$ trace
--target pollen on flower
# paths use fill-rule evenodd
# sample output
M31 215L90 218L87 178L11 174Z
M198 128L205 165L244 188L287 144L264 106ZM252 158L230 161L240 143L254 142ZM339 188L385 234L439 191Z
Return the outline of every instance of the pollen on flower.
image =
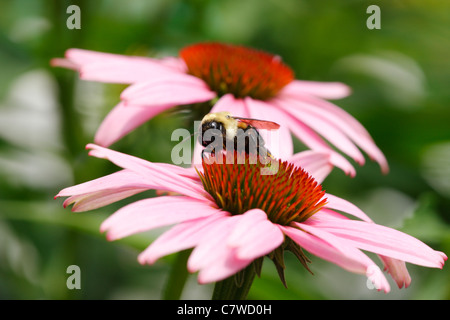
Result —
M326 203L325 192L317 181L304 170L285 161L277 160L269 161L270 165L278 168L271 174L265 174L267 165L258 160L254 165L251 161L243 161L238 158L244 156L234 154L234 161L230 161L229 157L222 155L216 155L216 157L224 156L223 161L202 161L204 172L199 174L205 190L213 197L218 206L234 215L242 214L251 209L258 208L266 212L269 220L280 225L288 225L293 221L300 222L304 221L320 210Z
M204 80L212 90L216 91L219 96L223 95L227 93L231 93L237 98L242 98L247 96L261 100L266 100L274 96L286 85L294 79L294 73L289 67L282 63L280 58L265 52L240 46L236 46L217 43L202 43L189 46L182 49L179 56L184 60L188 68L189 73Z

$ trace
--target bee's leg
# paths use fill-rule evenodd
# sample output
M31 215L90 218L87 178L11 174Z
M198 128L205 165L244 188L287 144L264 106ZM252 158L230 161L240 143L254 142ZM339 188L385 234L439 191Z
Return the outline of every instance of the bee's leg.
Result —
M202 150L201 155L202 160L205 160L205 155L204 154L206 150L206 148Z
M214 147L210 147L210 145L207 146L207 147L202 150L201 155L201 156L204 161L205 157L204 159L205 155L205 152L209 153L211 156L215 156L215 152Z

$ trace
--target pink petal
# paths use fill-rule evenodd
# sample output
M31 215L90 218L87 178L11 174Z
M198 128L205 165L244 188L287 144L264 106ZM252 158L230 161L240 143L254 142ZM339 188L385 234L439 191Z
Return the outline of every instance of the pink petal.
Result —
M269 150L273 153L276 158L287 159L293 155L293 143L291 134L287 125L285 125L286 121L284 113L279 111L276 106L272 106L269 102L265 102L248 97L244 99L249 111L250 118L273 121L281 125L280 129L276 131L270 130L259 130L259 132L262 136ZM268 135L271 139L267 138Z
M322 221L316 220L311 220L315 227L329 232L343 239L350 244L361 249L369 251L396 259L428 267L442 268L444 263L444 259L441 252L435 251L417 239L400 231L372 223L361 221L345 220L343 219L339 221L333 220Z
M103 222L101 226L101 232L108 231L108 240L115 240L134 234L163 226L208 216L216 213L220 210L215 208L213 203L207 200L203 201L181 196L164 196L160 197L146 199L134 202L120 209Z
M331 152L332 150L328 144L314 131L303 123L294 117L290 117L287 113L286 119L286 123L291 131L307 146L311 149L321 151L325 150Z
M390 274L397 284L399 288L405 287L406 288L411 284L411 278L409 274L404 261L399 260L384 256L380 255L380 257L383 262L385 266L385 270Z
M351 94L351 89L346 85L342 83L338 82L322 82L312 81L294 80L283 88L280 94L284 94L289 95L295 97L299 94L306 94L326 99L340 99L346 97Z
M330 160L333 165L339 168L344 171L345 174L351 176L349 177L353 177L356 175L356 171L352 165L348 162L348 160L338 153L331 149L330 154Z
M366 274L374 284L378 290L390 291L390 287L385 277L373 261L358 249L347 244L331 234L323 231L317 228L298 223L293 224L305 230L304 231L291 227L281 227L284 233L306 250L319 257L325 260L332 262L349 271L362 274Z
M99 158L104 158L109 160L120 167L128 169L137 173L148 179L160 187L158 189L176 192L194 198L202 200L206 198L209 199L210 197L203 188L203 187L199 179L195 181L189 177L191 171L172 165L156 163L152 163L144 160L92 144L90 144L86 147L91 150L89 154ZM182 170L186 170L187 176L183 176L178 173Z
M121 95L121 99L126 101L126 103L134 105L173 105L173 106L207 101L216 97L216 93L210 90L206 84L201 79L185 74L169 74L153 79L149 80L132 85L123 91Z
M383 290L387 294L390 290L390 286L387 280L382 271L377 265L373 264L367 268L366 273L367 278L371 281L375 288L379 291Z
M336 105L330 102L307 95L298 95L295 100L293 99L288 99L291 101L295 101L295 107L303 111L322 116L345 132L350 136L354 136L356 140L360 138L364 141L371 141L373 142L371 136L358 120Z
M93 180L83 183L61 190L54 198L70 196L64 203L64 207L74 203L72 210L78 212L83 211L87 211L99 208L154 187L151 182L135 172L128 170L124 170Z
M216 221L214 226L211 226L209 230L199 242L193 251L188 261L188 270L192 272L199 270L198 281L203 284L222 280L230 276L243 269L253 261L252 259L242 259L237 256L237 249L228 245L227 240L232 231L238 222L238 216L225 218L220 221Z
M101 52L88 50L75 48L70 49L66 50L65 55L66 59L68 59L80 66L84 64L92 63L100 61L113 61L116 59L121 60L124 56L116 54L108 53Z
M78 49L70 49L66 51L66 58L77 66L80 73L80 77L85 80L118 83L123 83L125 84L139 82L170 73L175 74L180 73L179 69L172 67L165 63L157 59L135 56L129 56Z
M217 260L216 263L210 265L204 268L199 271L198 280L199 284L203 284L215 282L223 280L235 274L249 265L253 260L240 259L235 255L231 254L224 256L224 259Z
M172 105L146 106L125 105L125 102L121 102L114 108L113 108L103 121L97 131L94 140L99 145L107 147L158 114L174 106Z
M164 233L159 237L145 250L139 255L138 260L141 264L147 263L151 264L160 258L166 255L186 249L194 247L204 236L204 235L209 229L211 225L214 225L215 221L223 219L228 213L222 211L210 216L181 223L173 227Z
M239 217L239 221L231 233L227 241L228 246L237 248L236 254L239 259L248 259L253 260L271 252L282 244L284 240L283 234L278 227L268 220L265 212L259 209L254 209L248 211Z
M130 100L134 98L138 98L146 95L147 91L152 89L152 87L157 86L162 84L182 86L190 86L195 87L208 88L206 84L202 79L192 76L188 74L178 73L167 73L154 77L148 78L138 83L133 84L125 89L121 94L121 99L126 100Z
M289 162L301 167L311 175L320 183L325 179L332 170L333 166L330 161L330 153L323 151L318 151L308 150L296 154L289 158Z
M81 79L85 80L109 83L113 83L128 84L146 81L150 78L170 74L177 75L178 73L174 70L163 65L156 60L152 60L148 58L134 57L128 57L124 56L118 61L103 61L82 65L79 70Z
M226 111L230 112L234 116L249 118L250 116L249 112L246 105L242 99L237 99L231 94L226 94L220 98L215 104L211 111L211 113Z
M188 69L186 64L183 59L181 59L177 57L164 57L159 60L159 62L162 64L168 67L172 68L180 73L188 74Z
M406 267L405 262L400 260L394 259L390 257L379 255L380 258L383 262L386 271L390 274L397 284L399 288L402 288L403 286L408 287L411 282L411 278ZM323 209L316 213L313 218L314 220L327 221L334 218L336 223L336 219L349 219L342 215L328 209ZM373 223L369 218L366 222Z
M305 124L328 140L343 152L347 154L351 157L358 163L362 165L365 161L364 157L354 143L338 128L336 128L334 124L327 121L322 116L309 113L294 107L298 103L294 100L285 98L282 99L280 97L277 101L277 105L299 121Z
M306 95L298 95L296 100L290 99L292 107L298 110L301 115L308 115L314 119L321 118L329 124L334 126L340 130L352 140L373 159L379 163L382 169L383 173L387 173L389 169L386 159L383 154L375 144L369 133L367 131L356 119L337 106L329 102Z
M333 164L338 167L342 169L345 173L349 175L354 176L355 170L351 164L342 156L336 152L320 137L310 128L300 121L291 116L286 115L285 120L287 125L294 135L302 141L307 146L311 149L317 151L322 151L330 153L330 159ZM280 112L284 112L282 109ZM272 102L276 104L276 102Z
M197 271L211 264L217 263L218 258L219 259L223 260L226 255L230 254L230 250L235 250L226 244L227 243L227 239L238 221L235 215L232 217L225 217L214 222L204 234L202 238L193 251L188 261L188 269L191 273Z
M264 212L258 209L249 211L242 215L225 218L215 223L199 242L190 257L188 263L188 269L192 272L199 270L199 282L204 283L222 280L234 274L245 267L255 259L268 253L283 243L284 238L282 233L278 227L270 222Z
M333 209L345 212L350 214L364 221L369 222L373 222L364 212L355 205L348 201L331 194L326 193L325 196L327 198L327 202L324 207L326 208Z
M73 204L71 211L76 212L81 212L93 210L134 195L149 189L145 188L133 188L129 189L121 188L122 189L108 190L102 190L94 193L86 194L82 195L72 196L66 199L63 204L64 208L72 204Z
M349 218L340 213L334 211L325 207L322 207L319 211L315 213L313 217L310 217L310 219L317 219L327 221L325 220L332 219L349 219ZM323 197L326 198L326 195Z
M308 95L304 94L296 94L295 99L304 103L306 103L313 108L317 110L326 112L328 117L332 117L332 114L334 119L340 119L338 122L346 123L348 128L350 128L360 135L365 136L370 139L370 135L361 123L357 120L351 115L343 109L336 105L328 101Z

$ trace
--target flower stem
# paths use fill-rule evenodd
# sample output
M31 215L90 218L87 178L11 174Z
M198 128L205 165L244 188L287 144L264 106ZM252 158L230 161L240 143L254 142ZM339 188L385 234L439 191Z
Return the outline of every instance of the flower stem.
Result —
M192 250L193 249L187 249L189 250L180 251L177 255L173 263L166 286L163 292L163 300L176 300L180 299L186 281L189 274L186 267L188 258Z
M215 285L214 291L212 296L212 300L242 300L246 299L249 292L254 279L256 272L252 262L248 267L236 274L224 280L217 282Z

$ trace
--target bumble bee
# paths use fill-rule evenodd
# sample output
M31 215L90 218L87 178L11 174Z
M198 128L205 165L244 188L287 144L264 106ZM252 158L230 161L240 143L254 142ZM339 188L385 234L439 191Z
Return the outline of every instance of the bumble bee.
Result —
M199 137L200 144L206 148L202 152L202 159L205 151L214 155L217 147L225 149L232 147L239 152L245 151L245 154L260 155L274 159L270 151L265 147L265 143L257 129L275 130L279 129L280 125L274 122L233 116L229 112L223 111L224 112L210 113L205 115L201 122L201 134ZM211 141L214 136L214 143Z

